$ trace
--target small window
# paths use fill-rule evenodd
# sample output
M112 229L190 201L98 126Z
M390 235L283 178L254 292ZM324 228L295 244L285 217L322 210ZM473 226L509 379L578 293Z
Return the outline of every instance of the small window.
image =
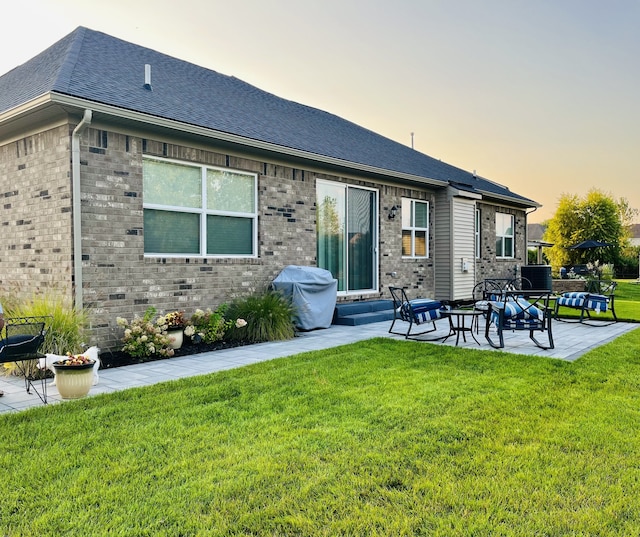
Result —
M514 258L514 217L515 216L503 213L496 213L496 257L501 258Z
M148 255L172 255L236 257L255 257L257 248L257 176L253 174L157 159L145 158L143 162L144 230L144 252Z
M402 257L427 258L429 255L428 241L429 229L429 204L428 202L402 198Z
M480 209L476 209L475 212L475 256L478 260L481 256L481 213Z

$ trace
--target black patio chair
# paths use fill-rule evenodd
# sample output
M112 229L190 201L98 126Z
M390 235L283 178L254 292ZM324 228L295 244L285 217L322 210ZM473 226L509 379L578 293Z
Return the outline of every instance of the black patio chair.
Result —
M393 301L394 318L388 333L400 335L404 335L406 339L414 339L418 336L437 331L436 320L442 318L442 312L445 307L442 302L428 298L420 298L409 300L408 296L403 288L390 286L389 289L391 293ZM393 332L394 325L398 321L403 321L409 323L408 329L404 332ZM430 323L431 328L420 332L412 332L413 326L417 326ZM435 338L433 340L443 339L450 335L450 331L446 336Z
M0 342L0 363L15 362L17 369L24 378L26 391L30 394L32 388L43 403L47 404L46 377L45 372L38 370L31 361L46 357L39 350L44 341L48 317L22 317L18 318L9 318L5 320L4 334ZM40 381L40 389L34 384Z
M547 350L554 348L551 320L552 316L552 310L549 306L551 295L550 290L532 290L513 290L503 291L501 299L489 301L485 329L485 337L491 346L495 348L504 348L504 331L528 331L530 338L539 348ZM547 333L548 344L540 343L533 334L538 331ZM490 335L490 326L495 326L498 339L497 343Z
M490 301L498 301L502 300L506 291L515 291L523 289L530 289L532 286L530 281L526 278L489 278L483 280L476 284L473 290L473 305L474 309L481 311L486 322ZM478 331L478 326L476 322L476 334Z

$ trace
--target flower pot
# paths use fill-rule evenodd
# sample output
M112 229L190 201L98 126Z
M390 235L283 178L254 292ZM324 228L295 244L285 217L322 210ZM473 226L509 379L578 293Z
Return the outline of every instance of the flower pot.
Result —
M172 341L169 346L173 349L178 349L182 347L183 341L183 336L184 332L182 328L177 329L171 329L167 330L167 334L171 339L172 337Z
M53 364L56 374L56 385L59 393L62 399L75 399L85 397L88 393L93 383L94 373L94 362L80 365L65 365Z

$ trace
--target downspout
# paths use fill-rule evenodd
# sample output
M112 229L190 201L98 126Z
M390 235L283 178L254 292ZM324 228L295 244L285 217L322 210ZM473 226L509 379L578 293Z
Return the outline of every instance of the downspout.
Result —
M82 240L81 217L81 177L80 170L81 166L80 157L80 137L86 128L91 124L92 118L92 111L86 108L83 118L73 131L72 136L72 211L74 272L75 299L74 304L76 309L82 309L83 305L83 286L82 263Z

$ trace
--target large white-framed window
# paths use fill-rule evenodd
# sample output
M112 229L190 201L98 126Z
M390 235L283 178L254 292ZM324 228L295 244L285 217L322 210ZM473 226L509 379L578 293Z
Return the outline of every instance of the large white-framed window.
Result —
M474 229L475 239L475 258L478 259L481 257L481 210L477 208L475 210L475 225Z
M496 213L496 258L514 258L514 216L506 213Z
M143 157L143 168L144 252L145 256L233 257L257 257L257 174L152 157Z
M416 258L429 258L429 253L428 239L429 233L429 202L404 198L402 200L402 256Z

